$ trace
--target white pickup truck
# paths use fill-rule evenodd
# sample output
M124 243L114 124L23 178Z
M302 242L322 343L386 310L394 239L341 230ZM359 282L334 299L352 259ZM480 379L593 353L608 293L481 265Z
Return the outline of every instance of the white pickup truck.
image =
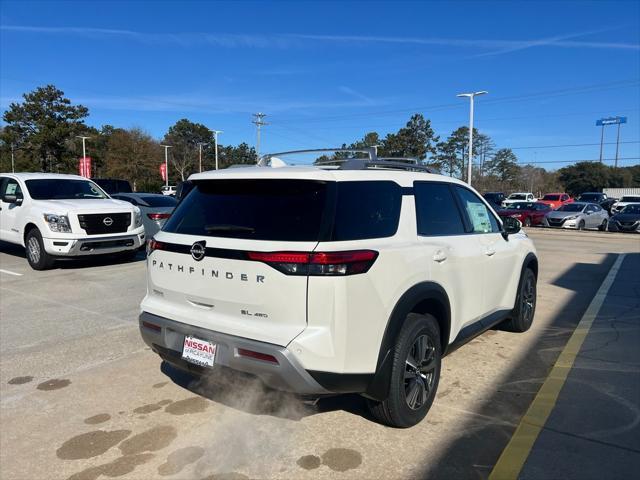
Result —
M536 202L537 200L533 193L527 192L517 192L510 194L507 198L502 201L502 207L505 208L514 203L523 202Z
M2 174L0 176L0 240L24 246L29 265L36 270L43 270L52 267L57 257L73 257L90 255L120 253L124 256L134 256L140 246L145 243L145 234L139 209L126 202L112 199L96 184L86 178L73 175L34 173Z

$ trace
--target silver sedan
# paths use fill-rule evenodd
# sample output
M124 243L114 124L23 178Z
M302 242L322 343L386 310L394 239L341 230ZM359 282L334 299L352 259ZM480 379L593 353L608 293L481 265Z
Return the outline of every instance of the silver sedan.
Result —
M543 221L543 225L548 227L559 228L576 229L581 230L589 228L596 228L600 230L606 230L609 217L608 213L597 204L584 202L574 202L563 205L556 210L550 211L545 217Z
M144 193L120 193L111 195L112 198L126 201L139 207L142 213L142 218L147 240L149 240L161 229L163 224L170 216L178 201L173 197L160 194Z

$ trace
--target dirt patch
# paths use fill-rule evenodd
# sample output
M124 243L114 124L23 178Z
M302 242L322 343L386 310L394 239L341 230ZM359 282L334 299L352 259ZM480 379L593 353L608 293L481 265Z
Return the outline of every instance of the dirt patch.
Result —
M39 390L48 391L57 390L66 387L71 384L71 381L67 379L52 379L38 384L36 388Z
M103 414L99 414L86 418L84 421L85 424L93 425L103 423L111 419L111 415L106 413L101 413Z
M296 461L297 465L306 470L310 470L318 468L321 464L321 460L320 457L313 455L306 455L301 457Z
M166 425L167 426L158 426L136 435L122 442L119 447L121 451L124 455L133 455L149 451L156 451L166 447L177 437L177 432L174 427Z
M7 383L13 385L19 385L28 383L32 381L34 377L30 376L18 376L20 377L15 377L9 380Z
M195 462L202 457L204 453L204 449L200 447L186 447L171 453L167 458L166 462L158 467L158 473L162 476L174 475L182 471L186 466Z
M111 478L122 476L132 472L136 467L145 463L152 459L154 455L150 453L134 455L120 457L112 462L94 467L88 468L69 477L68 480L96 480L99 476L104 475Z
M214 474L201 479L204 480L248 480L251 478L239 472L229 472L227 473Z
M341 448L334 448L329 450L322 455L322 463L335 471L343 472L348 470L357 468L362 462L362 455L357 451L351 449Z
M170 382L161 382L153 385L152 388L158 389L163 387L167 385Z
M63 443L61 447L57 449L56 453L59 458L67 460L86 459L94 457L102 454L119 443L131 434L131 430L118 430L110 431L98 430L75 436Z
M158 402L157 404L161 406L165 406L170 404L174 402L172 401L174 400L166 399Z
M188 414L199 413L204 412L208 405L208 401L202 397L198 396L175 402L169 405L165 408L165 412L174 415L183 415Z
M162 407L161 405L155 404L148 404L140 407L135 408L132 412L139 414L147 414L161 409Z

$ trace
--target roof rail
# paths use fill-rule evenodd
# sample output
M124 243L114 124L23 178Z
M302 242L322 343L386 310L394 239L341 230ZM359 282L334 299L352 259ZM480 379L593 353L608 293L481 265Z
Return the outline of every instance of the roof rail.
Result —
M362 148L333 148L313 149L301 150L287 151L262 155L260 157L257 163L258 166L264 167L269 166L269 164L272 159L287 155L306 153L342 152L360 153L364 153L368 154L371 161L377 161L376 147L364 147Z
M384 158L374 160L358 159L349 159L340 165L339 169L344 170L386 169L397 170L416 171L431 173L435 173L430 167L418 163L416 159L398 158L389 159ZM416 163L408 163L407 160L416 160Z

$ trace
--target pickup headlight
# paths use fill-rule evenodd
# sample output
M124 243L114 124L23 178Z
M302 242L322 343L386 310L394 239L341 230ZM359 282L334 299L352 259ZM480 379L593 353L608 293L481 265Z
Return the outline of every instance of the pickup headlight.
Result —
M71 229L69 221L68 216L64 215L44 214L44 219L47 224L52 232L63 233L71 233Z
M142 224L142 217L140 209L137 207L135 207L134 212L134 227L137 228L141 226Z

